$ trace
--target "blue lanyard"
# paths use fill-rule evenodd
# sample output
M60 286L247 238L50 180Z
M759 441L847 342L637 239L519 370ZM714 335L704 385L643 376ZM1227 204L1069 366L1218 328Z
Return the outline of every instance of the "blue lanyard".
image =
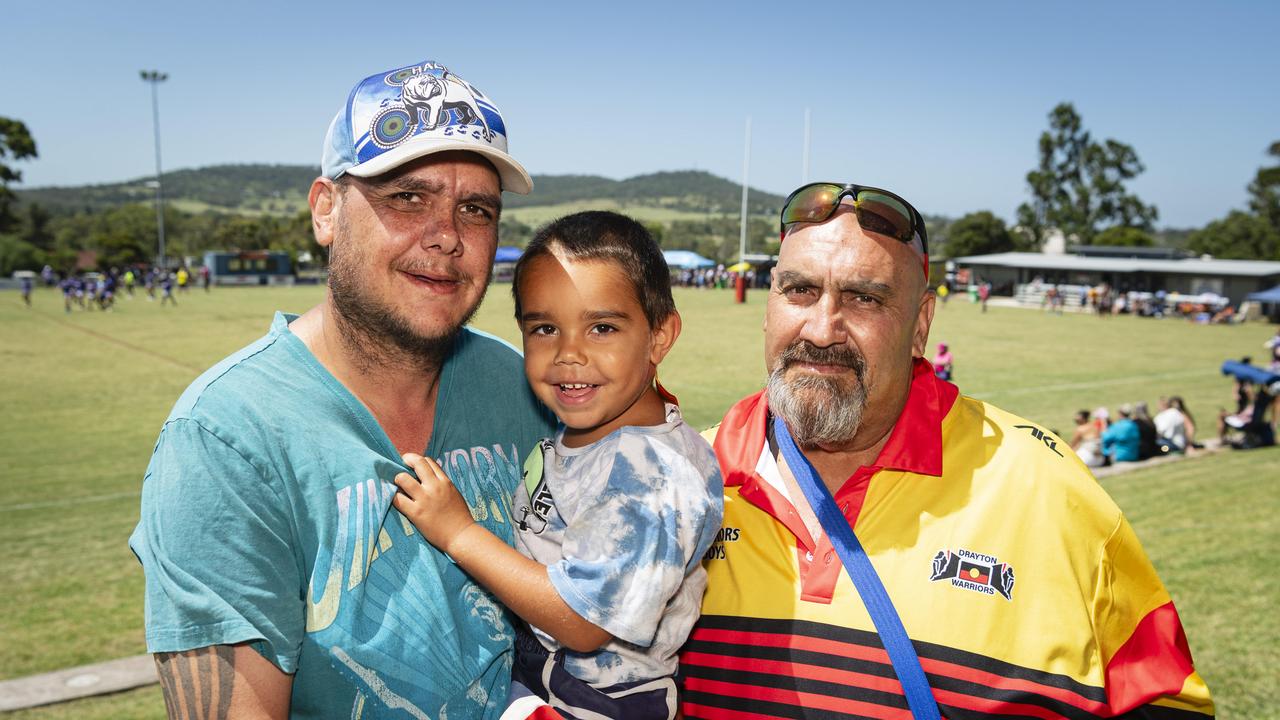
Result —
M838 509L832 496L811 464L794 442L783 420L775 415L773 428L781 453L834 547L869 613L902 687L913 718L920 720L938 720L940 716L937 705L914 648L889 597L875 570L844 515Z

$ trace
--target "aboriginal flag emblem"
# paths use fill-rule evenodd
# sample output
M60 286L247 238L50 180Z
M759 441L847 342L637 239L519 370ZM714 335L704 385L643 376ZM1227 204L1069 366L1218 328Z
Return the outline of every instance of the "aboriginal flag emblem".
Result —
M930 581L949 581L952 586L989 595L999 594L1007 600L1011 600L1015 580L1013 568L1008 564L999 562L998 558L964 549L953 551L945 549L938 551L933 560Z

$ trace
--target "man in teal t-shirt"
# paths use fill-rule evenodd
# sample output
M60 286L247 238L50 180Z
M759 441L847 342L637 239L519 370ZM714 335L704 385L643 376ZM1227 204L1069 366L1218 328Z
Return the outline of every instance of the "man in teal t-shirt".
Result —
M512 630L504 609L390 507L403 452L424 453L439 460L485 527L510 541L510 500L527 453L553 430L553 420L527 389L518 352L498 339L463 327L484 295L495 252L502 191L529 192L529 175L506 151L506 126L488 98L442 66L430 62L376 74L357 85L327 132L321 170L308 195L316 238L330 253L329 289L323 302L300 316L277 314L267 335L208 370L186 390L163 427L144 480L141 520L130 541L146 572L146 627L171 717L497 718L510 680Z

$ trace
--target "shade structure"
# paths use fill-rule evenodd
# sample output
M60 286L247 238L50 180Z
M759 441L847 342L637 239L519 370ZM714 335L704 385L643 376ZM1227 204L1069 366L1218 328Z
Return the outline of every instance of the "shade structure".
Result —
M1246 300L1263 303L1280 303L1280 284L1267 290L1249 294L1246 298Z
M715 261L709 259L699 255L695 252L684 250L667 250L663 252L664 258L670 268L683 269L693 269L711 267L716 265Z
M1229 375L1241 380L1270 387L1280 385L1280 374L1270 372L1268 369L1237 361L1229 360L1223 363L1221 367L1222 374Z
M521 248L506 246L499 246L496 251L495 262L502 263L513 263L519 260L523 253Z

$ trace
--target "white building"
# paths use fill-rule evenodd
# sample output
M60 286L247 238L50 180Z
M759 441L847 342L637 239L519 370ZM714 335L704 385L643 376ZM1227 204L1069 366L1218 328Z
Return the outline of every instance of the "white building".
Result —
M1268 289L1280 283L1280 261L1233 260L1187 257L1169 248L1148 248L1080 246L1065 254L1012 252L960 257L953 260L960 270L968 270L969 282L991 282L996 294L1012 295L1018 285L1030 283L1037 279L1049 284L1088 285L1106 284L1119 291L1167 292L1194 295L1209 292L1228 298L1232 305L1238 305L1248 294Z

